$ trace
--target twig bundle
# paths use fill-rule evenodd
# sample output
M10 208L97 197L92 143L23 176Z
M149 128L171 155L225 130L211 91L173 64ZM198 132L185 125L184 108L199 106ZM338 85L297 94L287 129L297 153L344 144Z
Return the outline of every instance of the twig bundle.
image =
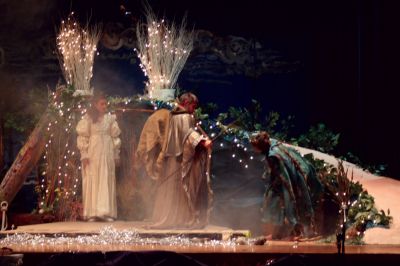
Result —
M149 78L146 84L146 92L151 97L154 90L159 89L174 89L179 75L185 64L193 47L193 31L185 31L186 22L185 18L179 27L173 23L169 24L163 19L160 21L149 7L146 8L146 23L140 21L137 25L137 49L135 49L141 62L140 66L145 75Z
M83 29L74 18L72 12L66 21L62 21L57 38L57 45L59 53L59 59L63 73L68 85L73 85L77 93L83 95L91 95L92 91L90 87L90 81L93 75L93 67L94 59L97 49L97 45L101 36L101 29L97 25L91 28L87 24Z

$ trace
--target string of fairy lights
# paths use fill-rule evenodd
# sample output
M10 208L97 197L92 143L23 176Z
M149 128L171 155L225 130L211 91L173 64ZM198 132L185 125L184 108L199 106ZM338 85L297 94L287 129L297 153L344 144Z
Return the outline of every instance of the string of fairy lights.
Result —
M249 169L249 165L250 161L254 160L253 154L249 151L248 146L249 142L249 138L248 134L236 134L232 128L227 127L222 123L220 121L208 119L209 120L197 121L195 130L198 127L202 127L207 133L208 137L214 141L216 141L219 137L224 136L218 143L220 149L226 148L230 148L232 151L231 158L239 164L244 169Z
M48 136L43 157L44 165L44 170L41 174L39 186L40 198L39 208L44 210L47 208L54 207L55 203L59 204L63 201L71 201L78 200L78 192L80 188L80 172L81 168L80 164L79 155L77 151L74 130L78 116L80 119L86 112L86 107L78 101L76 106L68 104L58 100L56 94L52 93L52 101L51 105L53 112L52 120L47 124L46 132Z

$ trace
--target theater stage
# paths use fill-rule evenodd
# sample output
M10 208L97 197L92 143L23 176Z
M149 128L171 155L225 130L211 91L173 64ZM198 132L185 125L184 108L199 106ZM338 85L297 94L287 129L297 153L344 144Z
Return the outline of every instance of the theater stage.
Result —
M147 229L148 224L141 222L131 222L118 221L114 222L61 222L21 226L14 230L5 231L1 232L0 244L2 249L2 256L0 256L0 265L6 265L3 261L18 258L26 265L69 265L75 263L80 263L102 265L128 265L121 262L135 264L152 265L162 261L161 265L203 265L275 265L299 265L318 265L322 262L327 265L347 265L354 264L375 265L383 263L387 265L394 265L400 260L400 245L346 245L346 255L337 255L338 250L335 243L324 243L320 240L306 241L267 241L263 244L256 238L249 237L249 230L233 230L228 228L210 225L203 229L185 230L163 230Z

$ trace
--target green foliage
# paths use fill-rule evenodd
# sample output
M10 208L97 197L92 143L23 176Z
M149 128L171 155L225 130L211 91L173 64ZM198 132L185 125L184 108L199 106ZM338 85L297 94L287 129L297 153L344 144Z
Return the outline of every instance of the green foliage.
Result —
M239 107L229 107L228 112L228 117L235 122L235 126L236 126L248 131L254 131L257 126L252 122L254 122L254 118L248 109Z
M312 126L307 133L302 135L297 139L296 144L300 146L315 149L325 153L331 153L337 145L339 140L340 135L339 133L335 134L330 130L322 123L320 123L316 126Z
M213 113L218 108L217 104L213 103L207 103L207 104L200 107L196 109L194 114L197 120L205 120L209 119L209 114Z
M289 116L285 119L281 119L279 112L271 111L263 120L261 117L262 108L259 102L253 99L250 108L236 107L229 107L228 112L219 113L217 116L216 121L222 124L228 124L230 129L230 134L235 132L244 136L248 136L244 132L262 131L267 131L270 135L272 137L283 141L288 140L289 132L294 126L294 116Z
M345 172L341 161L339 161L339 166L337 168L321 160L314 158L312 154L308 154L303 156L312 163L320 179L323 183L325 188L325 193L330 194L337 204L339 210L343 203L347 205L347 222L346 226L349 232L354 232L350 236L355 242L360 241L363 233L368 228L377 226L388 227L392 221L389 209L386 214L383 210L378 211L375 206L374 198L365 190L359 182L355 182L347 177L347 171Z
M279 113L274 111L270 111L268 115L265 117L266 123L265 129L269 132L272 132L277 125L280 117Z
M196 109L194 113L194 114L196 118L196 119L201 120L205 120L209 118L209 115L206 113L204 113L202 108L200 107Z
M348 216L349 222L351 226L362 232L371 227L377 226L388 227L392 221L392 216L390 216L390 210L387 210L387 214L382 210L378 211L375 206L374 198L365 191L362 191L354 201L352 202L348 211Z
M294 116L290 116L290 115L285 119L280 119L280 115L279 113L274 111L270 111L270 112L265 118L266 123L265 128L266 131L269 132L270 136L271 136L282 141L288 141L289 139L289 133L294 127Z

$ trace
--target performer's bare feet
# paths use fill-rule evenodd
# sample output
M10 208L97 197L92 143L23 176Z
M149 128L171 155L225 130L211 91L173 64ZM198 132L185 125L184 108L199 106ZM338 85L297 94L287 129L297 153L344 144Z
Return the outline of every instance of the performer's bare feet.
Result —
M96 217L91 217L86 220L88 222L95 222L97 220Z

